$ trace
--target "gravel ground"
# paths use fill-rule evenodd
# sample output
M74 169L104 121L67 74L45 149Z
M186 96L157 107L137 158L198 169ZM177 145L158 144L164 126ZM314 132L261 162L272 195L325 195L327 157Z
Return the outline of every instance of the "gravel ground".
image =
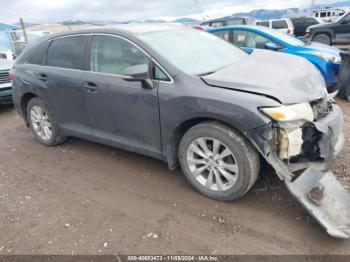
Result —
M171 172L164 163L153 159L81 140L73 139L61 146L49 148L38 143L11 106L0 106L0 254L217 254L350 254L350 242L335 239L326 234L287 191L284 185L277 178L271 169L264 168L257 183L249 193L239 201L228 203L220 203L204 197L194 191L186 181L179 170ZM350 143L350 103L339 101L345 113L346 129L346 146L342 154L330 163L340 180L349 187Z

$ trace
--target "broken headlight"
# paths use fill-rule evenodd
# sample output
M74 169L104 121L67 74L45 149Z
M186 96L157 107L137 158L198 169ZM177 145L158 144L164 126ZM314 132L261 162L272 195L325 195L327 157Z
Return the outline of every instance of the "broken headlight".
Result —
M261 108L262 112L263 112L272 119L279 122L303 121L313 122L314 118L314 114L311 106L310 103L306 102L305 103L301 103L292 105L283 105L279 107Z
M312 122L314 119L314 113L310 103L305 102L305 103L296 104L292 105L283 105L279 107L261 108L262 112L263 112L272 119L278 122L277 135L278 153L280 159L285 160L298 155L302 153L303 140L302 125L306 122Z

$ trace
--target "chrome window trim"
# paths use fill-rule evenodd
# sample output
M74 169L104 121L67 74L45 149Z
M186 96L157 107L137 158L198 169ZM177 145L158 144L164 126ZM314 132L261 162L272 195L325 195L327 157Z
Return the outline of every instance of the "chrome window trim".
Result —
M48 43L53 41L57 39L72 37L77 36L88 36L101 35L114 37L122 39L128 42L133 45L137 48L143 53L163 71L170 80L170 81L151 79L162 83L172 84L175 82L173 78L170 75L159 63L142 48L141 47L130 40L122 36L114 34L102 33L83 33L81 34L75 34L56 37L48 40L41 45L41 47ZM89 72L103 75L107 75L119 77L123 77L123 75L111 74L107 73L97 72L89 70L86 70L74 69L57 67L45 65L37 65L28 63L34 54L40 50L40 48L39 48L27 59L28 60L24 63L32 66L41 67L46 67L59 69L72 71Z

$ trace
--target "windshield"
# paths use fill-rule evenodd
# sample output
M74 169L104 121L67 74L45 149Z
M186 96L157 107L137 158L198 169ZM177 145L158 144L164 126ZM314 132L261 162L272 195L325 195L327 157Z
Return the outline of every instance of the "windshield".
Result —
M245 53L245 52L224 41L217 37L206 32L192 29L176 29L178 30L160 31L140 34L139 37L148 44L167 60L179 69L188 74L195 75L199 75L208 74L230 65L243 58L249 55Z
M306 43L302 41L293 36L291 36L285 33L281 32L277 30L265 28L261 29L260 27L260 30L264 31L270 35L277 38L286 43L290 45L299 46L304 46L305 44Z

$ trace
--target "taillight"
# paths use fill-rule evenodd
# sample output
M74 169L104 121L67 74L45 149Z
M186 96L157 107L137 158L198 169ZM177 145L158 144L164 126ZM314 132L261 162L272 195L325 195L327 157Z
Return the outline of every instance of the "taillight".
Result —
M12 68L9 72L9 79L12 81L14 79L15 75L15 70L13 69Z

